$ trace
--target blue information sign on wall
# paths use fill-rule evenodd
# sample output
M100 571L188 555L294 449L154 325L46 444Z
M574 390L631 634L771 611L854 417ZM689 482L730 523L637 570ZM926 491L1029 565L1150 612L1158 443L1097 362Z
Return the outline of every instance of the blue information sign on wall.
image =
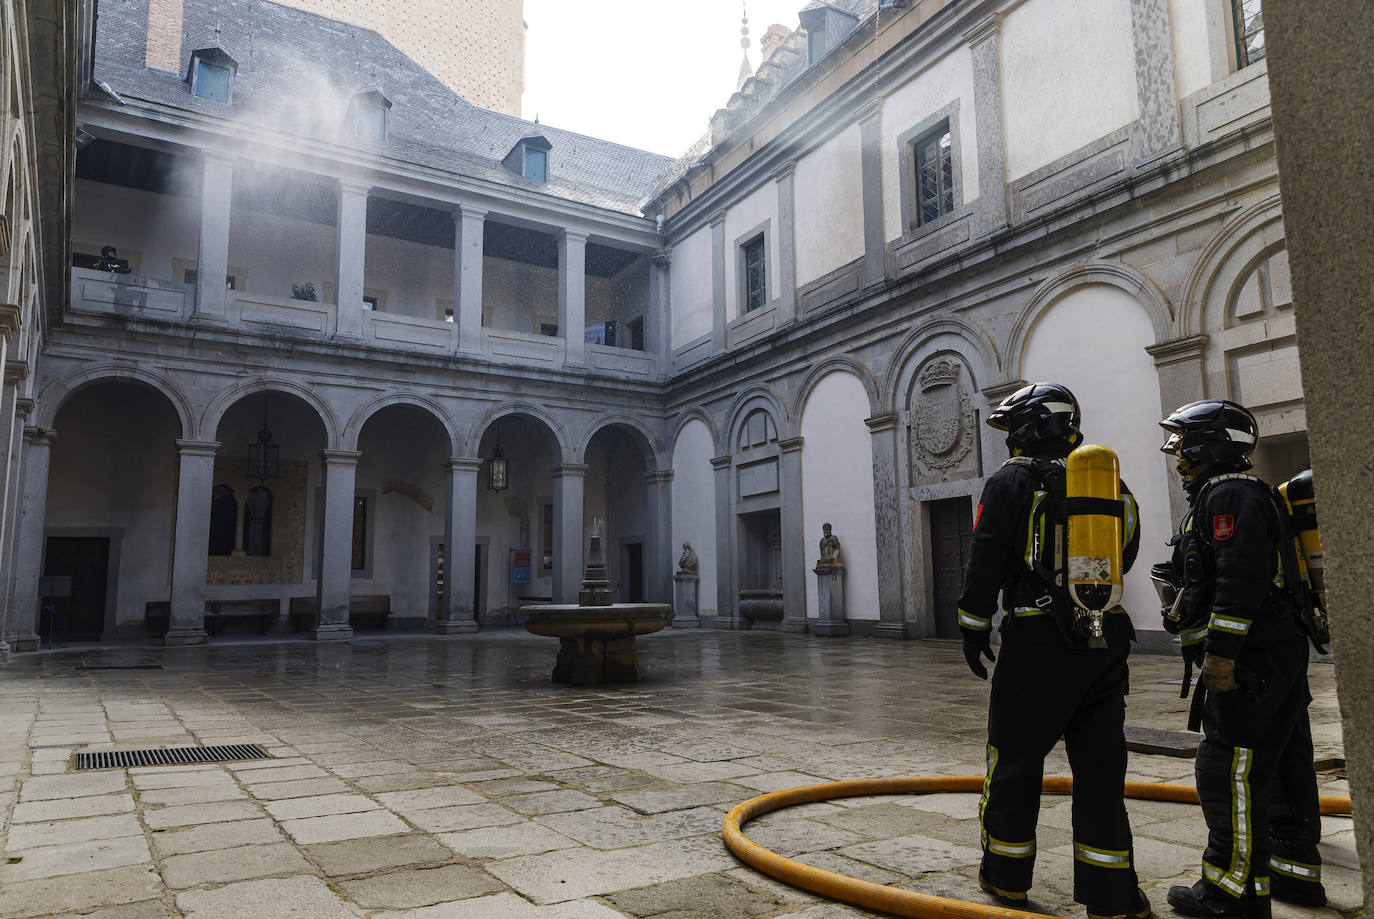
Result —
M531 580L531 564L532 554L530 550L511 549L510 557L511 584L529 584Z

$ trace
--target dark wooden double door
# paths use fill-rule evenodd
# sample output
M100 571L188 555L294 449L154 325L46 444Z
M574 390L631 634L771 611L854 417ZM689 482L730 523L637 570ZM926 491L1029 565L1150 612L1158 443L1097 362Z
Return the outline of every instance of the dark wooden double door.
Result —
M971 547L973 522L971 501L967 496L930 502L928 506L930 545L932 568L935 633L937 638L957 639L961 637L957 620L957 604L963 588L963 575Z

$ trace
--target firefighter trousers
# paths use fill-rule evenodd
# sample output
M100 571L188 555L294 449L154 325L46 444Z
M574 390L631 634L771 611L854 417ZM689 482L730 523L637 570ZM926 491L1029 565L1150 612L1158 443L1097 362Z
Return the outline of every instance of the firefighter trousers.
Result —
M1074 898L1096 916L1122 916L1132 909L1138 884L1124 794L1127 753L1124 736L1125 695L1128 689L1128 641L1121 641L1102 651L1069 645L1046 615L1040 622L1017 621L1004 635L1001 654L994 673L988 717L987 772L979 808L983 850L982 873L987 882L1004 891L1025 892L1031 887L1044 760L1062 736L1073 775L1072 819L1074 854Z
M1271 791L1265 796L1270 805L1268 826L1270 846L1268 864L1272 888L1286 899L1307 902L1324 897L1321 881L1321 859L1317 848L1321 832L1318 790L1313 765L1313 746L1307 709L1305 705L1288 742L1280 754ZM1310 691L1304 678L1303 693L1310 703Z
M1296 760L1302 759L1315 796L1315 779L1311 775L1311 740L1292 739L1305 719L1309 697L1306 678L1307 645L1297 640L1244 649L1237 661L1237 678L1244 688L1229 692L1208 694L1203 713L1203 736L1195 762L1196 786L1209 833L1201 871L1215 898L1245 899L1247 916L1269 916L1271 811L1268 797L1280 779L1282 762L1296 775ZM1306 813L1313 802L1299 803ZM1309 794L1304 783L1300 794ZM1316 854L1314 844L1307 855Z

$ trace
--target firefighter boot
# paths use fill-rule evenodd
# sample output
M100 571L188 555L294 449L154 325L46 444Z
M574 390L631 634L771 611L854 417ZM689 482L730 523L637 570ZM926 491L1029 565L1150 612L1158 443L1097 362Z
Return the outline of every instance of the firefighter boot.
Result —
M997 887L990 881L986 877L980 868L978 879L980 888L1002 906L1012 909L1021 910L1027 910L1028 896L1027 892L1008 891Z
M1088 919L1153 919L1153 911L1149 899L1141 889L1137 888L1135 892L1132 905L1127 913L1109 914L1088 908L1087 913Z
M1243 898L1233 898L1215 888L1205 880L1199 880L1191 886L1174 886L1169 889L1167 899L1170 906L1178 913L1200 919L1270 919L1269 896L1250 896Z

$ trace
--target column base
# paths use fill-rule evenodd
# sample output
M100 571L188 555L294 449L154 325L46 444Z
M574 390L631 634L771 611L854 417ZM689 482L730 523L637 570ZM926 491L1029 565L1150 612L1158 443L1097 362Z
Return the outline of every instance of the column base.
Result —
M479 632L479 625L473 620L445 620L435 624L435 633L442 635L469 634Z
M163 637L163 646L172 647L204 645L208 642L208 636L203 627L192 627L188 628L171 628Z
M676 628L696 628L701 626L702 622L701 617L691 616L673 617L670 623L671 627Z
M9 646L11 651L16 653L25 652L33 652L38 650L40 646L40 638L36 635L21 635L17 636L11 636L8 640Z
M876 627L874 633L876 637L896 639L905 639L907 636L905 623L901 622L887 621L881 621Z
M808 621L804 616L800 617L790 616L792 617L786 617L781 621L780 630L784 632L804 633L808 631Z
M354 631L351 626L345 623L335 624L325 623L317 626L311 633L314 641L337 641L348 640L353 637Z
M735 617L727 616L716 616L712 617L702 617L702 622L705 627L724 630L740 630L746 628L743 620Z
M820 619L810 620L810 630L812 634L820 636L848 636L852 633L848 621L840 621Z

